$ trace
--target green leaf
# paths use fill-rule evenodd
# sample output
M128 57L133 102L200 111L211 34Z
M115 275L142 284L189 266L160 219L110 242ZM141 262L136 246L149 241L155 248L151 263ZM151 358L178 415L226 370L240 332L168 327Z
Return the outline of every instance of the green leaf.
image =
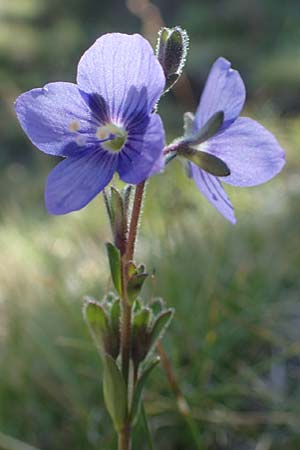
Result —
M149 306L152 311L155 317L156 316L157 316L163 311L164 307L164 300L161 298L155 298L149 305Z
M86 298L83 308L83 315L85 320L88 325L90 331L96 345L102 356L105 354L106 341L110 331L109 326L108 319L106 314L104 310L100 304L92 299Z
M152 328L150 339L150 347L149 351L151 351L159 340L161 339L168 326L169 326L174 314L174 310L175 309L171 308L170 309L163 311L157 318Z
M112 355L114 359L116 359L119 353L120 349L120 330L121 308L120 301L119 299L114 301L111 308L110 313L110 318L111 332L112 330L111 337L111 355Z
M219 158L209 153L193 148L185 149L185 152L180 152L181 155L188 159L201 168L212 175L222 177L230 175L230 171L226 163Z
M132 351L131 356L135 367L139 366L140 362L144 360L148 352L149 348L149 324L151 323L152 311L148 308L143 307L139 312L134 315L132 329Z
M115 429L118 433L121 430L125 422L127 411L127 399L126 388L125 383L119 368L114 360L110 356L106 355L105 358L104 370L103 379L103 389L105 404L114 424Z
M119 250L111 243L106 243L106 245L108 256L111 274L114 286L119 295L123 294L122 293L121 271L121 258Z
M133 304L133 313L136 314L142 309L143 305L140 299L136 299Z
M113 332L116 332L120 330L120 320L121 312L120 299L116 299L112 305L110 314L111 324L111 325Z
M134 423L137 421L140 411L142 396L145 385L146 382L149 376L153 369L157 366L160 361L160 357L156 357L144 371L138 381L134 391L130 415L132 422Z

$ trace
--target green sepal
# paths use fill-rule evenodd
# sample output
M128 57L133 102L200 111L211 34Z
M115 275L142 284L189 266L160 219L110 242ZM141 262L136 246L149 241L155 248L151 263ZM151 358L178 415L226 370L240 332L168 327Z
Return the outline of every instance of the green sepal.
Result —
M157 343L163 336L163 335L170 324L174 314L174 310L173 308L169 308L169 309L162 312L156 319L152 327L152 329L150 335L150 339L149 352L154 348Z
M128 282L127 287L128 299L131 304L132 304L139 294L144 283L148 276L147 272L134 275Z
M131 185L126 185L125 188L120 191L113 186L111 186L109 192L103 191L104 200L106 208L109 218L113 237L115 246L120 250L121 254L125 253L126 239L128 228L128 212L132 187Z
M111 185L111 191L110 202L112 218L112 231L115 245L119 249L122 254L125 250L125 245L127 229L127 214L126 210L124 206L124 202L122 194L115 188Z
M133 261L129 261L128 265L127 266L127 274L128 278L127 287L127 291L128 299L131 304L133 304L133 303L139 294L144 283L144 282L148 276L148 274L144 271L146 270L144 265L142 264L137 267L135 263Z
M103 194L104 202L108 216L111 227L112 230L113 228L113 220L111 207L110 202L110 198L108 196L106 189L103 189Z
M185 112L183 117L184 123L184 135L186 136L190 136L193 134L194 120L195 117L193 113L189 112Z
M120 252L117 247L112 244L113 243L106 243L106 247L108 255L109 262L111 274L114 286L119 295L122 295L122 289L121 262L121 257Z
M136 264L132 261L129 261L127 265L127 274L129 279L135 275L137 274L137 268Z
M116 432L120 432L120 431L124 425L127 413L127 401L126 386L123 377L119 368L116 362L109 355L105 355L103 378L103 390L105 403L108 411L112 419Z
M134 425L138 419L140 411L142 399L143 389L144 391L145 384L149 376L153 369L157 366L160 361L160 357L157 357L148 364L147 368L144 370L137 383L134 391L131 408L130 415L131 420Z
M146 329L148 328L149 323L151 316L151 311L149 308L145 307L143 307L138 313L134 315L133 322L133 332L135 332L135 330Z
M107 341L110 333L110 329L107 315L102 306L98 302L94 300L86 297L83 307L83 315L85 320L87 324L93 339L102 357L104 357L106 350Z
M206 141L217 133L223 124L224 122L224 113L223 111L219 111L212 115L212 116L205 124L200 130L199 132L192 135L193 136L188 136L188 139L186 141L189 145L194 146L198 145Z
M122 189L121 193L123 201L123 206L125 214L127 212L129 208L131 195L133 186L131 185L127 185Z
M197 149L192 147L188 147L183 151L178 151L179 155L183 156L205 171L215 176L224 177L230 175L230 170L224 161L217 157L209 153Z
M208 120L198 133L193 133L194 119L194 115L188 112L184 114L184 129L185 135L178 142L177 154L184 157L192 162L196 165L212 175L221 177L230 175L230 170L224 161L212 154L201 150L201 144L217 133L224 122L224 111L218 111Z

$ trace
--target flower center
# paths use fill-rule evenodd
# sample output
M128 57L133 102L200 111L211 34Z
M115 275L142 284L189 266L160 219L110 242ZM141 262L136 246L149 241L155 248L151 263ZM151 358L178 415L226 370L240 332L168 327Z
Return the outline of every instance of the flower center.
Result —
M112 123L108 123L108 124L98 127L96 133L97 138L102 141L107 139L107 141L102 143L102 147L110 151L119 152L122 148L126 142L128 134L124 128L116 125Z

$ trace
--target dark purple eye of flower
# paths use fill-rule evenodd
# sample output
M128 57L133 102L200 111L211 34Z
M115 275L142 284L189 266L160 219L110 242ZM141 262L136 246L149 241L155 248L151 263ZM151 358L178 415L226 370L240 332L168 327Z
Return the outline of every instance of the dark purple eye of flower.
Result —
M165 143L163 126L159 115L151 112L164 91L165 77L162 69L149 43L141 36L114 33L102 36L83 55L78 65L77 84L60 82L51 83L40 89L34 89L21 95L16 101L16 112L22 127L35 146L45 153L66 157L50 174L47 181L45 196L48 211L54 214L64 214L82 208L98 194L111 180L116 171L125 183L137 184L164 168L163 150Z

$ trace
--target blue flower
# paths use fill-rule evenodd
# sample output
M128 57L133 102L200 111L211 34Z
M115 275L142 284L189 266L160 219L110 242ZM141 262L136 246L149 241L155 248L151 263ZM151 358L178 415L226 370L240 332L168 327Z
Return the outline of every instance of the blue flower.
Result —
M63 214L80 209L93 199L111 180L115 172L127 183L138 184L163 168L163 150L165 142L163 126L159 115L151 112L164 90L165 78L163 71L149 43L139 35L127 35L115 33L102 36L84 53L78 65L77 84L62 82L51 83L42 88L34 89L19 96L16 101L15 107L17 115L23 129L35 146L47 154L66 157L50 173L46 184L45 199L47 210L53 214Z
M246 94L244 84L238 72L232 69L230 62L223 58L218 58L211 69L194 118L191 125L190 136L186 136L182 141L190 142L198 134L213 116L222 111L224 115L223 123L214 135L196 147L200 151L217 158L215 162L219 165L223 161L229 170L229 175L218 177L189 161L190 174L200 191L217 210L228 220L234 224L236 221L233 207L222 186L221 182L234 186L247 187L254 186L266 182L280 172L285 163L285 154L272 134L257 122L249 118L238 118L244 105Z

